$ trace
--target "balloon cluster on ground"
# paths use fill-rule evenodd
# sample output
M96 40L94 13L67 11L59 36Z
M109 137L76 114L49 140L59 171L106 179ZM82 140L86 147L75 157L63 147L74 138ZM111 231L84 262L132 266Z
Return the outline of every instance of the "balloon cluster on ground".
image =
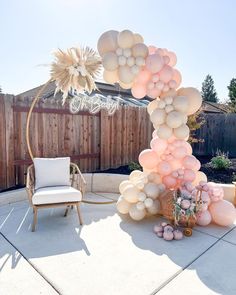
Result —
M192 154L191 145L187 142L190 132L187 124L189 116L197 112L201 106L202 100L200 92L193 87L179 88L182 79L179 71L174 68L177 62L175 53L164 48L145 45L143 37L139 34L126 30L120 32L111 30L101 34L97 45L104 69L103 79L109 83L118 83L123 89L130 89L133 96L138 99L148 96L152 99L147 108L154 129L153 138L150 143L150 148L141 152L139 156L139 162L144 171L135 171L131 173L128 180L121 183L120 188L121 195L117 203L117 208L120 213L129 215L133 220L141 220L147 215L160 213L160 206L159 195L168 190L178 190L190 197L181 201L180 208L184 213L195 201L199 206L199 200L193 199L197 197L197 192L201 191L201 204L196 213L197 223L204 226L213 221L220 225L228 225L234 222L235 216L235 210L232 204L223 199L223 190L212 183L207 183L207 176L200 170L201 164Z
M181 240L183 237L183 233L179 229L175 229L171 224L167 224L166 222L162 222L161 224L157 225L154 226L154 232L159 238L163 238L163 239L168 241L175 240Z

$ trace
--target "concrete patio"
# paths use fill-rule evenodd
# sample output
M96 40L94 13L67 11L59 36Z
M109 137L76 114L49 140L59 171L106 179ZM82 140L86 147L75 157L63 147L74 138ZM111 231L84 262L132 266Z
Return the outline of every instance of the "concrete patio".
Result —
M114 204L101 206L82 204L82 211L84 222L83 228L79 226L76 211L72 210L67 218L63 217L64 209L45 209L39 212L39 217L37 231L33 234L30 229L32 220L32 211L27 201L21 201L0 207L0 295L24 294L106 295L113 295L184 294L236 294L236 226L228 228L223 228L212 226L205 228L196 227L192 237L177 241L168 242L156 237L152 231L153 225L159 221L156 217L138 223L118 215ZM118 198L118 194L106 193L88 193L86 197L99 200L101 195Z

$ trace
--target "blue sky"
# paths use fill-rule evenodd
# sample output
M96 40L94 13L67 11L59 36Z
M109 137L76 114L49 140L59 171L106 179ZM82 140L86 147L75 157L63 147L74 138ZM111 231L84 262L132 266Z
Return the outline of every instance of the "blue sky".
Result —
M177 68L181 71L183 79L182 86L192 86L200 89L203 80L209 72L213 77L218 95L221 100L227 99L227 86L231 78L236 76L236 0L175 0L165 1L139 0L135 1L89 0L42 0L38 1L30 0L0 0L0 31L1 35L0 52L0 84L5 92L16 94L44 83L49 77L49 67L39 65L44 64L49 64L53 59L51 52L58 47L63 49L77 45L86 45L96 48L96 43L100 35L105 31L111 29L121 30L129 29L142 35L147 45L154 45L167 48L176 52L178 59Z

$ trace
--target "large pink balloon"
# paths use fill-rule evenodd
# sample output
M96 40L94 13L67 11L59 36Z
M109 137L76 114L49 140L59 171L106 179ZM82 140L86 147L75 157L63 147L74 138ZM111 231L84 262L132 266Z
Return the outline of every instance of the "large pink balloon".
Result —
M160 95L161 91L160 90L156 88L151 88L153 89L149 89L147 90L147 94L150 98L154 99L158 97Z
M136 83L132 86L131 91L131 92L133 96L134 97L138 99L140 99L146 96L147 92L146 94L146 86L144 84L138 83Z
M151 45L151 46L148 47L149 53L149 54L153 54L156 53L157 48L156 47Z
M180 159L184 158L187 154L187 149L185 147L181 146L180 146L176 148L175 148L172 153L172 154L176 159Z
M158 173L162 175L167 175L171 173L172 172L172 168L170 164L166 161L162 161L158 164L157 169Z
M143 84L147 83L151 78L151 73L145 68L141 70L136 78L135 82L137 82Z
M154 169L157 165L159 162L159 161L158 157L156 153L150 149L146 149L141 152L139 156L139 162L142 167L147 169L150 170Z
M196 179L196 175L194 171L190 169L185 169L184 172L184 176L183 176L185 181L187 182L191 182L194 181L195 177Z
M176 170L182 167L182 162L178 159L174 159L170 161L170 162L172 169L172 170Z
M163 184L167 187L165 188L171 189L169 188L174 188L176 187L178 183L176 178L175 178L170 175L167 175L163 177L162 180Z
M166 149L168 145L166 140L159 138L156 137L151 140L150 145L152 149L153 150L159 155L161 155Z
M176 88L178 88L180 85L182 81L182 78L180 73L177 69L173 69L173 75L172 79L175 80L177 84Z
M164 65L164 61L161 55L157 54L153 54L149 55L146 59L146 66L148 70L152 73L156 73L160 71Z
M167 83L172 79L174 72L173 74L173 70L169 65L165 65L159 73L160 79L162 81L166 83Z
M188 169L190 169L194 170L194 169L197 164L197 160L193 155L189 155L185 157L184 156L183 163L182 161L184 167Z
M228 226L234 223L234 222L236 218L236 212L235 208L232 203L229 202L225 200L221 200L223 201L214 202L209 206L209 210L211 214L212 218L213 221L217 224L223 226Z
M201 226L206 226L210 224L212 219L210 212L208 210L204 210L206 211L203 211L197 214L197 224Z
M175 53L170 51L168 52L167 53L168 58L169 56L170 62L169 60L169 65L173 67L175 66L177 62L177 58Z

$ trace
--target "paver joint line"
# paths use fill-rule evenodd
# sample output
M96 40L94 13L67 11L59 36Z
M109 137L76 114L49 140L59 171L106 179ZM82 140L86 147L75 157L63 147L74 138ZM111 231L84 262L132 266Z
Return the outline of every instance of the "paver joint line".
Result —
M15 249L28 263L46 282L60 295L62 295L59 291L42 273L42 272L37 269L27 258L11 241L1 232L0 231L0 235Z
M192 261L184 267L182 268L167 280L163 283L156 289L151 293L150 294L150 295L154 295L158 293L162 289L166 286L173 280L178 276L186 269L190 266L203 255L216 245L218 242L223 240L224 242L228 242L222 239L228 234L236 228L234 227L227 232L220 238L219 238L209 247L199 255Z

